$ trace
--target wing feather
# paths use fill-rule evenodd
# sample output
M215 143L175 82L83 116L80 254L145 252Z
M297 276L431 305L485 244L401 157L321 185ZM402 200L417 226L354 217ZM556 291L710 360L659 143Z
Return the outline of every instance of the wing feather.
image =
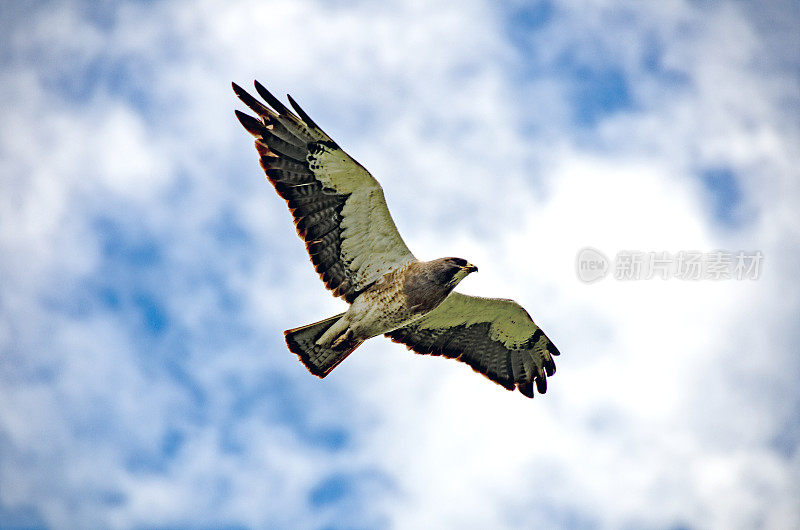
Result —
M416 260L400 236L388 210L381 186L366 169L348 155L324 132L292 98L288 98L296 114L256 81L255 90L265 100L266 105L234 83L232 88L241 101L258 115L259 120L237 110L236 115L247 131L254 135L265 173L279 195L287 201L299 234L305 241L310 258L327 287L351 303L360 292L389 272Z
M267 133L263 133L263 141L268 147L271 152L278 155L296 162L302 165L306 158L307 150L305 146L292 144L282 139L267 129L266 128Z
M520 305L510 300L475 297L453 292L435 309L417 321L386 334L394 341L402 343L417 353L454 358L469 365L476 371L510 390L517 389L525 396L534 397L534 385L539 393L544 394L547 389L547 377L555 373L554 355L560 354L556 348Z

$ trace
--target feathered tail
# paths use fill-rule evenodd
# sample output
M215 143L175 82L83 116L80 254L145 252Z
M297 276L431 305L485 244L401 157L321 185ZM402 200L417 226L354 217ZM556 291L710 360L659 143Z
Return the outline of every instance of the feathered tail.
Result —
M327 348L317 345L316 341L336 322L345 314L343 313L312 324L284 331L286 342L289 350L296 354L300 360L313 375L323 378L360 345L364 341L345 341L335 348Z

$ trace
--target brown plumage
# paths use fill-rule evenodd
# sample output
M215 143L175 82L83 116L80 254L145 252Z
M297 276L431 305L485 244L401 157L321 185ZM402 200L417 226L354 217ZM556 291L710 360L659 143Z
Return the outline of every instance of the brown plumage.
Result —
M458 359L508 389L515 389L532 398L534 385L541 394L547 390L546 378L556 372L553 357L558 351L521 306L512 301L468 296L453 292L454 287L477 268L461 258L442 258L426 262L417 260L403 242L390 215L379 183L359 164L348 155L289 97L294 113L256 81L255 87L269 107L233 83L236 94L259 118L235 111L240 122L253 136L265 175L288 205L313 264L326 286L351 305L345 313L285 332L287 345L313 374L323 378L366 339L383 334L419 353Z

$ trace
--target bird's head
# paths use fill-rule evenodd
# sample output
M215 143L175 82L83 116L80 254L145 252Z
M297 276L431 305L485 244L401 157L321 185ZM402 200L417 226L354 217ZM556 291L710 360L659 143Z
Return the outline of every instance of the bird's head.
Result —
M438 265L439 273L437 277L440 283L449 287L454 287L469 274L473 272L477 272L478 268L474 265L461 258L449 257L436 260Z

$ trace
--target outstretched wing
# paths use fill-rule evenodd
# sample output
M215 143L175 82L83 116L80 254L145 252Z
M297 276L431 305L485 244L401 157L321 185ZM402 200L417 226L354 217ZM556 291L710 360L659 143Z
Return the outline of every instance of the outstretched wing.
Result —
M555 374L554 356L560 353L520 305L511 300L481 298L453 292L435 309L425 316L411 324L386 334L391 340L404 344L416 353L434 355L441 355L467 363L475 370L509 390L516 388L526 396L532 398L534 380L538 393L546 393L547 383L546 377Z
M348 155L308 117L289 95L289 101L297 115L292 112L256 81L256 90L272 108L266 106L234 83L235 94L261 118L254 118L237 110L236 115L244 127L256 137L256 147L261 157L261 165L280 196L287 201L299 235L303 238L312 261L325 284L334 294L352 302L360 293L386 273L416 260L399 234L388 210L381 186L366 169Z

